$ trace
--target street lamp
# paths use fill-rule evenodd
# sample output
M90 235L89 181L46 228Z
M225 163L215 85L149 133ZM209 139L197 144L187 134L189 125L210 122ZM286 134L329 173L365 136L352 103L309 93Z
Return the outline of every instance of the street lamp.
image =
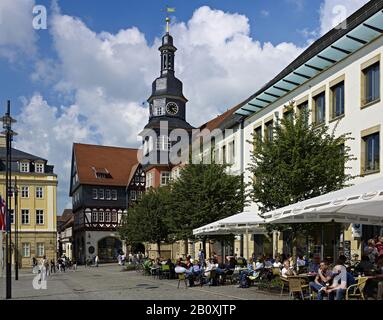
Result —
M3 124L3 129L6 129L1 133L6 136L6 201L5 205L6 223L6 299L11 299L11 271L12 273L11 264L12 255L11 244L11 233L10 212L9 207L11 203L10 191L11 189L11 143L13 138L16 134L11 128L12 124L17 121L11 117L10 112L10 102L8 99L7 103L7 107L5 115L0 119Z
M14 250L15 258L15 280L18 280L19 259L19 255L18 234L19 233L18 228L18 192L19 192L17 184L17 177L15 177L15 179L13 183L12 184L12 188L11 192L14 196L14 204L15 202L14 209L14 234L15 252Z

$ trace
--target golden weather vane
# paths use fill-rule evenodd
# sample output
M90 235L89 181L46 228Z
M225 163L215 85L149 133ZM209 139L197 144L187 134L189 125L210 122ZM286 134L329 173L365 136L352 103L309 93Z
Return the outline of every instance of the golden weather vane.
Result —
M166 21L166 32L169 33L170 31L170 22L171 20L169 16L167 14ZM167 5L166 9L166 13L168 13L166 14L173 13L176 11L174 7L168 7Z

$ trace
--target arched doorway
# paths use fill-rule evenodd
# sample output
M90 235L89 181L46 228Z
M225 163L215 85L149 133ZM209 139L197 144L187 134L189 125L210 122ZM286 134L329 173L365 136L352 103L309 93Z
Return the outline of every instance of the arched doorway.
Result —
M145 248L144 244L140 243L133 243L131 246L131 253L136 254L140 252L144 254L145 254Z
M98 243L98 252L99 260L103 262L113 262L117 260L118 253L119 254L122 250L122 243L119 239L112 237L108 237L101 239Z

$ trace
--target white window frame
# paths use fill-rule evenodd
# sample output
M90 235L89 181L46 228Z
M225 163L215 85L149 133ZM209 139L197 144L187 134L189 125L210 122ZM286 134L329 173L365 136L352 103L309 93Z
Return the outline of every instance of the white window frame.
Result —
M30 210L28 209L21 209L21 224L24 225L29 225L30 223ZM23 222L23 217L27 217L27 221L29 222ZM28 214L25 214L26 213Z
M98 221L103 223L105 220L105 212L103 210L99 210L101 211L98 211Z
M22 243L22 251L23 257L27 258L30 257L30 243Z
M117 200L118 198L117 190L111 190L111 194L112 200Z
M23 173L29 173L30 171L30 163L28 162L23 161L21 162L20 163L20 172Z
M97 200L98 198L98 189L94 188L92 190L92 199Z
M166 171L162 171L164 172L161 172L161 186L165 186L165 185L169 184L169 183L171 179L171 172ZM168 180L167 181L165 184L163 180L164 178ZM167 179L166 177L167 175Z
M154 106L153 109L153 115L156 116L161 116L166 115L166 107L164 106Z
M106 210L105 213L105 219L104 217L105 221L106 222L111 222L111 214L110 210Z
M38 173L44 173L44 163L35 163L35 172Z
M112 199L111 194L111 190L110 189L106 189L105 192L105 199L107 200L111 200Z
M43 257L45 254L45 244L41 242L37 242L39 243L36 243L36 256L39 257ZM42 248L42 252L41 250Z
M29 187L27 186L22 186L21 189L21 198L29 198Z
M157 142L156 147L157 145L157 150L165 151L169 151L171 147L171 142L168 136L164 135L162 136L157 137Z
M98 212L94 210L93 210L91 214L91 221L94 222L98 222Z
M130 193L130 200L135 201L137 200L137 192L135 190L131 190Z
M37 186L36 185L35 190L36 198L39 199L43 199L43 195L44 195L43 191L43 187Z
M36 225L44 225L44 210L40 209L36 209Z
M104 200L105 198L105 190L103 189L99 189L98 192L99 196L97 197L101 200Z
M114 222L118 222L118 214L116 210L112 210L111 215L111 221Z
M153 186L153 174L152 172L148 172L146 175L146 188L149 188Z

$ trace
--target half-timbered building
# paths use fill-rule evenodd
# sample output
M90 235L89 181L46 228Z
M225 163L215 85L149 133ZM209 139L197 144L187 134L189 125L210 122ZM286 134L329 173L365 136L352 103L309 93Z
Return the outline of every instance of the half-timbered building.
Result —
M79 144L75 143L73 147L72 158L70 192L74 216L73 237L74 241L73 245L75 258L78 262L83 263L88 259L93 259L97 254L101 262L113 261L124 248L116 228L121 224L123 216L127 211L130 201L137 201L145 188L145 177L137 158L137 149L102 146L98 145Z

